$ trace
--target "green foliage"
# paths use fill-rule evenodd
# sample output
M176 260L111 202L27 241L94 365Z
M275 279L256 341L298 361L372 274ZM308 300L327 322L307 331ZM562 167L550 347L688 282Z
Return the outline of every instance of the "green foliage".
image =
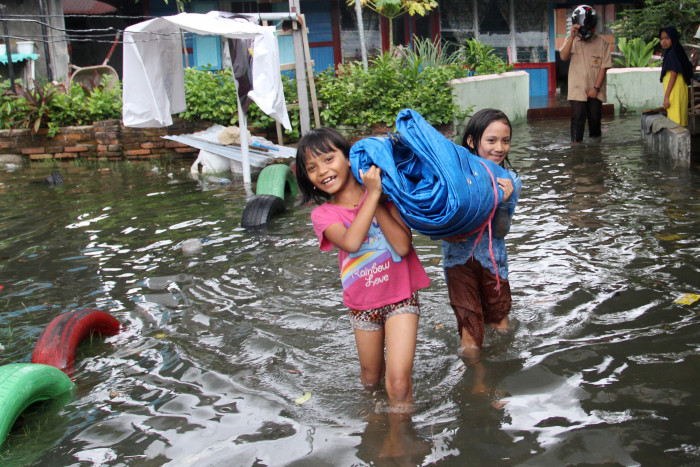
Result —
M360 63L354 62L348 65L336 76L329 70L319 75L317 79L317 92L323 104L321 115L324 126L346 125L363 127L377 124L392 126L399 111L404 108L412 108L420 113L432 124L436 125L450 123L456 118L462 118L461 112L452 101L451 92L448 82L453 79L466 76L466 70L458 64L451 64L437 67L420 67L421 60L411 59L402 60L386 53L373 59L366 72Z
M35 134L41 128L49 128L48 134L51 138L57 134L61 126L90 124L95 121L121 118L121 82L111 83L106 80L110 79L106 76L101 83L91 92L81 85L73 84L67 91L64 86L47 83L41 86L36 83L34 89L29 90L16 85L16 93L12 93L8 80L0 87L4 91L0 99L0 129L29 128Z
M47 127L50 120L50 105L59 89L58 86L50 84L43 87L36 87L32 89L26 89L21 86L16 87L16 92L14 93L10 90L3 95L3 103L1 107L3 114L2 120L8 123L11 128L27 128L31 130L32 134L36 134L41 127Z
M215 72L187 67L185 71L185 85L187 110L178 116L190 120L206 120L226 126L237 125L238 120L235 82L230 69Z
M659 39L655 38L650 42L646 44L641 38L636 38L629 40L623 37L619 39L618 47L623 54L623 58L615 58L614 62L621 67L648 67L653 66L651 63L654 47L660 42Z
M643 8L624 10L619 14L620 18L609 25L618 38L625 38L629 40L639 38L647 43L658 37L660 28L669 25L674 26L679 32L682 43L689 41L696 32L700 15L700 0L645 0Z
M185 85L187 110L178 116L191 121L196 120L205 120L225 126L233 126L238 125L238 114L235 83L230 69L215 71L204 69L187 68L185 72ZM247 117L249 126L266 129L274 128L275 124L273 119L260 110L254 102L249 105ZM285 132L291 139L299 139L299 115L298 108L291 108L287 107L293 130ZM295 80L283 77L283 84L286 103L295 102L297 94Z
M436 39L434 42L428 38L421 38L414 35L413 40L413 50L406 50L404 60L410 63L420 62L420 67L437 67L457 63L461 60L459 51L448 53L447 42Z
M471 38L466 41L465 45L461 47L459 52L462 59L473 70L475 75L498 74L509 71L513 71L514 67L506 62L495 53L495 49L491 46L481 42L474 38Z

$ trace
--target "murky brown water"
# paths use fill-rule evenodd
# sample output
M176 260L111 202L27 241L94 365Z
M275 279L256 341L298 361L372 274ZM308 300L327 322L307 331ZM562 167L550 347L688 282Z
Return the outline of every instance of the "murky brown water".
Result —
M37 337L48 322L63 311L94 307L110 312L125 325L120 335L81 346L76 363L76 393L63 405L44 406L20 420L0 450L2 465L393 465L413 463L427 465L694 465L700 457L700 410L696 401L700 384L700 306L673 303L684 293L700 294L699 249L699 169L679 170L649 151L639 139L639 116L605 121L602 141L568 146L568 121L545 121L516 125L511 160L523 179L524 190L508 240L514 301L512 336L487 335L485 358L489 396L471 395L472 374L456 355L458 340L442 274L439 243L416 234L416 249L434 284L424 294L414 377L416 408L409 431L413 455L396 462L377 458L388 429L380 396L361 391L355 345L342 303L335 254L320 254L309 221L310 206L299 207L274 221L268 232L248 233L239 227L246 194L241 186L194 180L183 170L135 171L119 165L106 172L73 165L59 168L66 182L54 188L38 183L53 170L43 165L0 172L0 364L29 361ZM185 257L179 244L190 237L203 240L203 253ZM294 401L308 391L312 398L299 406Z

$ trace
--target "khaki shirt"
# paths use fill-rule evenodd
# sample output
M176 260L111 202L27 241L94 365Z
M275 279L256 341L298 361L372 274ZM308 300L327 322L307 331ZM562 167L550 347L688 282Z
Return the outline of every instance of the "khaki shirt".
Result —
M579 101L587 101L586 91L593 88L599 71L601 67L607 69L612 67L610 46L607 40L603 37L596 34L588 41L583 41L578 37L574 38L571 50L571 55L568 76L568 100ZM605 79L600 87L601 89L597 97L602 102L606 103L606 87L607 79Z

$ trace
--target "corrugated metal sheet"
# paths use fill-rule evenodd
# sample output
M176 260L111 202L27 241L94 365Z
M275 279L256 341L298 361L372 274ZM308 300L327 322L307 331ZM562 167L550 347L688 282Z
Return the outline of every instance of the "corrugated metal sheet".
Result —
M63 0L64 14L87 14L96 15L116 12L116 8L103 2L96 0Z

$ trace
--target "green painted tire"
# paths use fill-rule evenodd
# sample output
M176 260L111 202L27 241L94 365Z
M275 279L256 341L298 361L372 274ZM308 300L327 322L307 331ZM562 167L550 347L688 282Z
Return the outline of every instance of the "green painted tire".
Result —
M0 366L0 444L2 444L19 415L28 407L36 402L55 398L71 390L74 384L64 372L52 366L32 363L16 363Z
M257 180L256 191L256 195L273 195L285 199L286 195L290 195L293 199L298 194L298 187L295 176L290 167L284 164L273 164L264 168L260 173Z

